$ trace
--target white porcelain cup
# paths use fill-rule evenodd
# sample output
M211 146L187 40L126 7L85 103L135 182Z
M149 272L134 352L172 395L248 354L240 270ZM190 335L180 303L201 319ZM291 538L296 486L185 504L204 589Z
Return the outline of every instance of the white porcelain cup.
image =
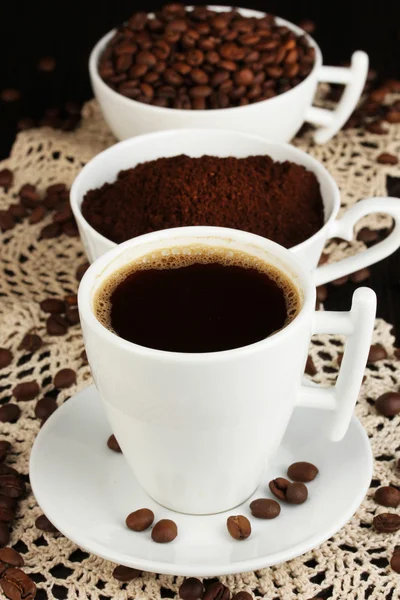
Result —
M273 98L244 106L224 109L208 110L184 110L159 107L145 104L121 95L108 86L101 78L98 71L99 60L108 42L116 34L114 30L105 35L94 47L89 60L89 72L94 93L100 105L104 117L115 136L120 140L155 131L183 128L202 128L233 129L262 135L272 141L283 142L290 141L305 121L321 127L315 133L314 138L317 143L324 143L334 136L347 120L355 108L360 97L366 80L368 69L368 56L363 51L357 51L352 55L350 68L323 66L321 50L313 39L300 28L290 22L276 17L277 24L288 27L298 35L306 35L311 46L315 48L316 58L314 67L310 73L301 83L290 90ZM346 85L345 90L335 110L332 111L312 106L318 82L336 83ZM266 15L262 12L239 8L238 10L243 16L260 18ZM221 12L232 10L228 6L210 6L211 9Z
M129 240L104 255L89 267L80 284L78 302L87 354L93 376L111 426L125 457L143 488L159 503L176 511L194 514L210 514L230 509L247 499L258 486L263 470L280 443L294 408L304 406L329 410L332 414L327 437L339 441L346 433L361 384L373 330L376 302L375 293L366 287L355 291L351 312L315 312L315 286L310 274L292 253L273 242L252 234L231 229L208 227L188 227L155 232ZM284 329L259 342L240 348L221 352L188 354L148 349L120 338L100 324L94 313L94 296L103 282L119 269L155 251L166 250L185 251L195 245L245 252L281 270L297 288L301 301L299 313ZM310 339L313 333L343 334L348 337L336 386L330 388L303 385L303 375Z
M81 204L87 191L100 186L107 182L113 182L120 170L129 168L146 161L183 154L193 157L199 157L206 154L221 157L234 156L240 158L252 155L270 155L274 160L283 161L287 160L302 165L314 172L319 181L324 205L325 223L319 231L291 250L313 274L315 284L320 285L356 271L381 260L394 252L400 245L400 202L398 198L379 197L371 198L357 202L341 218L337 218L340 205L340 194L337 184L322 164L304 152L288 144L271 143L261 137L233 131L199 130L177 130L144 135L114 145L93 158L82 170L71 187L71 204L85 249L91 262L116 245L92 228L82 215ZM388 213L394 218L394 229L386 239L360 253L332 264L317 267L322 250L329 238L336 237L351 241L353 237L353 229L358 220L371 213Z

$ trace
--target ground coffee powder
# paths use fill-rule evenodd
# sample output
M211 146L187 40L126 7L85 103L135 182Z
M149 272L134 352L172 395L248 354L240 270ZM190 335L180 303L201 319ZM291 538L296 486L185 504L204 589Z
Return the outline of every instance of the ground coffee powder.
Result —
M281 163L273 161L269 156L255 156L239 159L233 157L223 158L208 156L197 158L180 155L139 164L133 168L120 172L115 182L87 192L82 203L82 215L100 233L111 240L118 243L147 232L178 226L203 225L228 227L252 232L273 240L288 248L300 243L318 231L323 225L323 206L319 184L315 175L302 166L286 161Z

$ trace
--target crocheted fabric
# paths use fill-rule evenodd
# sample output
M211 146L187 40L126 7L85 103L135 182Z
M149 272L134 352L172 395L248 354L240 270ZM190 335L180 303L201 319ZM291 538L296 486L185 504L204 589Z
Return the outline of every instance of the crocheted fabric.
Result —
M390 325L377 319L373 342L380 342L387 350L389 357L368 367L356 412L369 436L375 457L374 476L370 491L354 517L331 539L311 552L284 564L255 572L220 578L233 593L244 590L271 600L307 599L313 597L340 599L398 600L400 596L399 577L388 565L399 535L378 533L370 526L374 515L385 510L377 505L371 496L378 485L400 484L394 473L394 464L400 453L398 433L400 418L388 419L377 414L373 401L383 392L398 389L400 381L400 362L395 357ZM91 383L90 369L80 356L84 347L79 325L71 326L65 336L52 337L47 334L45 325L46 315L39 307L40 301L51 296L59 298L77 291L76 268L86 260L79 238L62 237L38 240L40 231L52 218L41 222L30 226L26 220L1 235L0 314L0 347L10 348L14 357L12 363L0 371L0 405L9 402L16 383L37 379L43 396L54 389L53 378L58 369L69 367L77 372L77 384L58 393L57 404ZM58 598L108 600L176 598L182 578L147 573L127 585L112 578L113 564L81 550L61 535L44 533L35 528L35 520L41 511L29 490L20 507L12 528L11 545L24 555L26 572L37 582L39 600ZM92 157L115 141L104 123L97 102L91 101L84 108L81 127L70 134L46 128L25 131L18 135L9 159L0 164L0 169L9 168L14 172L14 183L7 193L0 188L0 210L16 202L18 189L25 183L35 184L41 192L52 183L63 182L69 187L82 166ZM400 176L399 167L377 164L376 157L383 151L400 156L400 126L388 125L389 134L381 136L354 129L343 131L325 146L314 146L310 133L294 142L323 162L338 183L342 193L343 210L361 198L386 193L386 178ZM0 423L0 439L10 440L13 449L7 463L27 475L30 450L40 425L34 414L35 400L18 403L23 413L15 424ZM310 350L318 371L313 380L325 383L334 381L338 368L337 355L343 350L341 337L322 335L314 338ZM344 242L331 241L325 249L332 261L364 248L361 241ZM17 349L26 332L37 332L45 344L32 355ZM360 222L356 229L366 225L374 230L389 227L391 222L387 215L373 215Z

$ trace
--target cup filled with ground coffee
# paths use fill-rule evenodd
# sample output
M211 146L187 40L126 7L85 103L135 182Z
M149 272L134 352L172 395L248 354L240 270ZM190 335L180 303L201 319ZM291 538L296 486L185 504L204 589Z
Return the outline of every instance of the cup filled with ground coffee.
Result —
M368 56L360 51L353 53L350 68L322 66L322 54L317 44L304 30L283 19L252 10L219 6L186 7L175 2L154 13L137 12L123 24L103 37L93 49L88 63L94 93L100 104L105 119L118 140L154 131L176 128L201 128L234 129L263 135L272 141L289 141L305 121L320 126L315 135L316 142L325 143L343 126L357 105L367 76ZM347 87L334 112L311 106L318 82L340 83Z
M118 143L95 157L82 169L71 189L71 204L88 257L92 261L116 245L138 235L165 228L196 225L219 226L245 230L273 240L291 250L313 274L317 286L356 271L385 258L400 246L400 204L397 198L371 198L357 202L339 218L340 193L337 185L323 165L304 152L288 144L270 143L261 137L232 131L200 130L178 130L140 136ZM335 263L316 267L327 239L334 237L352 240L354 226L360 218L372 213L388 213L394 218L394 228L386 239L355 255Z
M111 250L92 264L81 281L78 300L88 360L111 427L125 457L143 488L159 503L173 510L193 514L210 514L230 509L247 499L257 487L264 468L278 447L295 406L300 405L333 411L326 436L339 441L347 430L362 380L374 323L376 298L371 290L362 287L355 291L351 312L315 312L315 287L311 275L291 252L270 240L242 231L212 227L186 227L159 231L132 239ZM339 333L347 336L347 343L336 386L330 389L304 385L302 379L312 333Z

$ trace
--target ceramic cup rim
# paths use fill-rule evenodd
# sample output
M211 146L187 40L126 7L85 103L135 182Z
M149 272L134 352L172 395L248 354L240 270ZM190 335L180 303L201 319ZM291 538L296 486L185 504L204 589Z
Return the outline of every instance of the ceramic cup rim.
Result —
M202 226L185 227L166 229L145 234L131 239L108 251L91 264L81 280L78 292L78 304L80 314L86 325L85 330L93 331L105 342L135 354L163 361L183 362L195 364L207 362L225 361L242 356L247 356L287 339L296 334L296 330L302 327L304 322L314 310L316 294L311 275L293 253L276 243L258 235L229 228ZM184 245L181 241L185 239L215 239L231 241L248 246L250 255L252 246L274 257L289 273L289 277L300 293L301 305L299 312L287 326L260 341L238 348L215 352L194 353L172 352L148 348L121 338L101 324L95 315L93 308L93 295L101 280L109 277L111 273L104 274L110 264L132 247L138 247L153 243L162 244L164 239L170 247L172 239L177 239L177 245ZM118 271L122 266L118 265L114 271Z
M154 106L139 102L134 99L128 98L117 92L107 85L99 75L98 66L99 57L108 42L118 29L114 28L103 36L95 45L92 50L89 57L89 73L92 80L101 90L101 92L116 102L120 102L126 106L132 108L140 108L156 115L167 118L173 113L176 114L188 115L188 111L181 109ZM312 69L305 79L293 88L277 96L255 103L262 106L265 103L276 103L282 98L292 94L299 88L306 85L309 79L314 76L316 72L322 65L322 53L316 41L306 32L298 26L288 20L275 16L277 23L287 27L297 34L305 36L310 44L315 49L316 53L314 64ZM255 105L251 105L226 108L214 109L213 112L234 114L240 112L249 111ZM269 14L264 12L240 7L234 7L245 15L261 18ZM233 7L218 5L206 5L210 9L219 12L228 12ZM203 114L211 112L207 109L194 111L201 117ZM194 8L190 6L187 8Z
M211 138L237 136L239 144L241 139L266 145L265 155L268 155L268 147L280 149L288 155L286 159L296 163L296 157L306 164L307 169L311 168L321 186L323 182L327 188L326 194L331 196L332 204L327 215L327 201L321 188L321 194L324 206L324 223L320 229L300 243L291 247L289 251L300 251L312 245L316 239L322 236L328 239L331 226L337 215L340 208L340 193L336 182L321 162L302 150L288 143L280 142L271 142L266 138L253 134L226 129L217 130L210 128L205 129L173 129L148 133L123 140L104 150L95 156L84 166L75 179L70 189L70 201L73 213L78 223L87 235L111 249L119 244L107 238L97 231L86 219L83 215L81 208L85 191L81 193L80 188L85 187L84 183L88 175L106 158L112 160L113 155L124 149L132 149L143 144L152 144L157 148L157 141L172 136L196 136L200 134ZM120 169L116 168L114 181Z

